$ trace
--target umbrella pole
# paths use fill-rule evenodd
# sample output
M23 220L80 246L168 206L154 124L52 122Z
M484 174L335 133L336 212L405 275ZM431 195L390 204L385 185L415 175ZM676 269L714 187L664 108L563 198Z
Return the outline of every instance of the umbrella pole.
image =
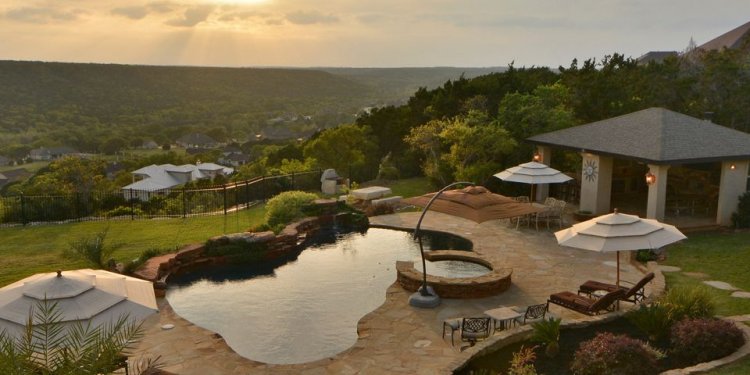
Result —
M617 251L617 273L616 284L619 289L620 283L620 251Z

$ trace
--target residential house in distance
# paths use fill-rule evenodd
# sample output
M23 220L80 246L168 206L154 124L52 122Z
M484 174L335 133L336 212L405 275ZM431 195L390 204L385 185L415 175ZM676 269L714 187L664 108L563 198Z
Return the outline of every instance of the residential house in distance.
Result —
M150 150L157 149L160 147L159 146L155 141L151 140L147 140L143 142L140 147L141 149Z
M181 137L176 140L176 144L184 148L215 148L220 146L220 143L212 138L204 134L200 133L191 133Z
M227 176L233 173L235 169L212 163L200 163L196 165L188 164L177 166L170 164L156 165L152 165L144 167L132 172L134 182L122 188L122 192L125 199L138 199L142 201L148 201L152 196L161 195L165 195L169 193L171 189L189 182L204 179L214 178L219 175Z
M47 148L43 147L31 150L29 154L29 158L35 161L48 161L57 159L67 155L78 154L78 151L70 147L66 146L58 147Z
M29 178L33 174L23 168L20 168L2 172L0 178L0 189L6 185L11 183L23 181Z
M724 48L731 49L739 49L750 50L750 21L721 35L709 41L698 46L692 51L687 53L697 53L714 50L720 50ZM681 54L677 51L651 51L637 58L638 64L645 65L652 61L659 63L670 56L677 56Z
M239 147L229 145L223 148L222 155L218 160L219 163L236 167L246 164L250 161L250 156L246 155Z

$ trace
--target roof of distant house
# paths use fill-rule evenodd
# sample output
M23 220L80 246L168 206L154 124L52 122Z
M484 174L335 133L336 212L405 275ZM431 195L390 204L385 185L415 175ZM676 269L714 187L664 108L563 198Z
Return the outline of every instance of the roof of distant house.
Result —
M705 43L696 48L700 50L719 50L723 48L734 49L743 47L743 43L749 42L747 40L750 36L750 21Z
M154 165L150 165L131 172L132 174L144 176L144 179L135 182L122 188L124 190L131 190L154 191L168 189L183 183L170 173L191 173L191 181L209 177L206 172L221 170L225 176L234 172L233 168L223 166L212 163L203 163L198 165L188 164L177 166L172 164Z
M651 51L637 58L638 64L645 65L653 61L659 63L666 59L667 57L679 55L677 51Z
M672 164L709 162L725 160L739 160L750 159L750 134L662 108L650 108L621 116L535 136L528 138L529 142L618 157L650 163Z
M177 142L193 145L204 145L202 146L208 145L215 144L218 142L207 135L200 133L191 133L178 138Z

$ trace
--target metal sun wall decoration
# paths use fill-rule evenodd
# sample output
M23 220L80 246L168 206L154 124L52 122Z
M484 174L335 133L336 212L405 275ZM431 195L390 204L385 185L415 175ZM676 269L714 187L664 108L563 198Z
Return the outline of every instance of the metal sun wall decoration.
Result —
M589 181L595 181L597 177L598 172L597 169L597 165L596 161L592 160L586 160L584 163L583 171L582 172L584 177Z

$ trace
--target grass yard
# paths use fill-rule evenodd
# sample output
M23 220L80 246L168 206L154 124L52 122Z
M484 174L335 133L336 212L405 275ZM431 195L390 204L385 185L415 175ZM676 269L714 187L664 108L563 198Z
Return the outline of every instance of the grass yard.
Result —
M120 244L124 245L113 254L120 263L137 257L145 250L153 248L162 249L175 249L187 244L207 241L210 237L222 234L241 232L264 221L264 206L256 206L250 209L233 213L226 216L220 215L178 219L127 220L84 222L55 225L55 224L25 227L0 228L0 260L0 287L36 273L88 267L84 262L71 260L62 256L62 252L69 247L70 242L86 236L91 236L109 227L107 244Z
M440 189L433 186L426 177L414 177L416 178L403 179L392 181L375 181L364 183L360 187L375 186L382 186L389 187L392 191L393 195L397 196L401 196L405 198L417 196L436 191Z
M669 249L668 259L664 264L680 267L684 272L698 272L708 275L707 279L727 282L746 291L750 291L750 275L747 271L750 258L750 232L720 233L694 234L689 235L689 239ZM741 315L750 314L750 299L743 299L731 297L731 292L713 289L717 304L717 314L724 316ZM737 362L709 373L715 375L729 375L750 374L750 356ZM665 273L668 287L680 285L697 286L702 284L702 279L685 275L680 272Z
M13 166L0 166L0 173L6 171L13 170L21 168L25 169L31 173L35 173L40 169L46 167L51 162L47 161L37 161L29 163Z

